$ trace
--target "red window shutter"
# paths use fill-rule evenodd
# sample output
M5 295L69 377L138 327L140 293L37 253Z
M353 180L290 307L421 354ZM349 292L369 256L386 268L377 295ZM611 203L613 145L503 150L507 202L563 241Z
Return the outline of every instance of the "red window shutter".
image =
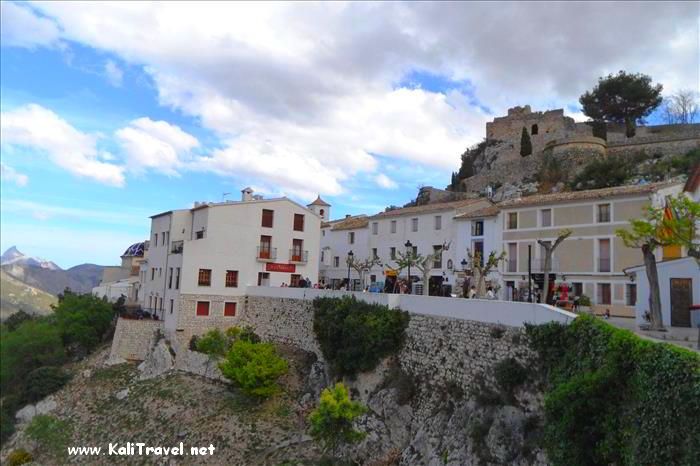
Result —
M263 209L262 214L262 227L267 227L272 228L273 226L273 220L274 212L273 210Z
M199 301L197 302L196 311L196 315L199 316L208 316L209 314L209 309L210 303L208 302L203 301Z
M294 214L294 230L297 231L304 231L304 215L302 214Z
M226 302L224 308L224 316L232 317L236 315L236 304L238 303L232 302Z

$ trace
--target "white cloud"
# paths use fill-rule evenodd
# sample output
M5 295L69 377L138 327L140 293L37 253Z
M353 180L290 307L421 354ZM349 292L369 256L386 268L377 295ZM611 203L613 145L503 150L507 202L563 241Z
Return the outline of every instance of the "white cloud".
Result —
M399 185L385 174L378 174L374 179L377 184L378 185L383 188L388 189L396 189Z
M148 217L149 213L145 212L135 213L131 210L132 213L124 213L117 210L122 206L112 205L102 209L97 208L95 209L70 207L24 200L3 198L0 202L3 213L26 214L40 220L61 219L85 222L86 221L93 221L106 224L140 226L148 225Z
M0 163L0 176L2 180L13 183L20 187L26 186L29 180L27 176L18 172L13 168L3 163Z
M35 15L30 9L8 1L0 2L0 42L5 46L14 46L30 48L34 48L37 46L52 46L58 44L60 36L60 31L56 24L51 20Z
M198 140L178 127L163 121L154 121L149 118L144 117L132 121L128 126L117 131L116 136L123 148L127 158L127 168L139 174L146 169L151 169L170 176L178 176L178 171L188 159L189 151L199 146Z
M110 84L115 87L121 87L123 80L123 71L113 60L108 60L104 66L104 74Z
M475 103L475 98L501 116L509 106L531 104L534 111L574 104L581 93L595 84L597 77L621 69L649 73L669 89L698 86L697 3L616 3L604 2L518 3L397 3L216 3L212 4L142 3L58 4L47 2L35 6L62 26L64 38L110 53L129 63L144 67L154 80L161 104L195 117L222 139L226 147L191 162L199 169L258 178L257 182L309 196L314 191L337 195L350 178L375 174L378 153L406 164L418 163L446 173L457 167L462 150L483 137L486 117ZM416 69L447 79L469 80L472 90L438 93L423 89L396 88L396 83Z
M99 161L99 153L96 147L97 140L96 136L81 132L50 110L36 104L29 104L0 114L0 138L3 144L25 146L46 153L54 164L75 175L92 179L101 183L121 187L124 183L123 167Z

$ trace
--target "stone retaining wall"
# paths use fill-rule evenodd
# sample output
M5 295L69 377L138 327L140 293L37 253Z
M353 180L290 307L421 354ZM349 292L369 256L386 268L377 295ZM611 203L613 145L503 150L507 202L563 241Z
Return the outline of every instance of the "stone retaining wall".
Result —
M136 320L119 318L117 324L114 335L109 360L116 361L120 359L129 360L143 360L150 349L152 344L154 333L158 331L163 332L163 322L152 320Z

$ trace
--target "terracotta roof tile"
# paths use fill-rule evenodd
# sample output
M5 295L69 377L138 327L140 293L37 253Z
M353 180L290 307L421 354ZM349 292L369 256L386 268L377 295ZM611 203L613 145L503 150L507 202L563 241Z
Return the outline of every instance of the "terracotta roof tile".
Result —
M468 219L488 217L496 216L501 210L495 205L491 205L486 207L475 210L471 212L468 212L455 216L455 219Z
M469 206L473 204L485 201L485 198L475 198L473 199L469 199L447 202L428 204L402 208L380 213L373 216L370 218L382 218L405 215L421 214L446 210L459 209Z
M327 203L320 198L320 195L318 195L316 199L311 203L307 205L329 206L331 205Z
M334 231L339 230L347 230L365 228L367 227L369 221L367 215L361 215L322 223L322 228L329 227Z
M661 183L652 183L641 185L623 186L591 190L532 195L517 199L506 200L498 204L501 209L507 208L575 201L602 199L613 197L629 195L650 193L654 192L661 188L673 186L674 183L663 182Z

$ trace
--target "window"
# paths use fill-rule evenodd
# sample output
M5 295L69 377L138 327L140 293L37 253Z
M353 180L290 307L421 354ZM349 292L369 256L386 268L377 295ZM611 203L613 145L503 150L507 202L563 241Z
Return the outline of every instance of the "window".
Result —
M551 209L544 209L540 211L541 213L541 226L544 227L548 227L552 225L551 213L552 213Z
M227 317L232 317L236 316L236 302L225 302L224 305L224 316Z
M152 307L152 303L153 297L152 296L149 296L149 303L148 308L150 309L154 308Z
M637 290L637 285L635 284L627 284L626 287L626 305L631 306L635 306L636 304Z
M517 229L518 227L518 216L517 212L511 212L509 213L508 214L508 229Z
M152 272L151 275L151 281L153 281L155 277L155 268L152 268L151 271Z
M349 232L348 235L348 240L349 244L354 244L355 240L355 232Z
M207 316L209 315L209 311L210 303L207 301L197 301L196 308L196 315L199 316Z
M598 304L604 304L608 305L611 304L611 285L608 283L598 283Z
M418 230L418 218L413 218L412 220L411 218L412 228L412 232L417 232Z
M601 272L611 272L610 249L610 239L599 239L598 242L599 248L598 271Z
M413 257L417 257L418 253L418 248L417 246L413 246L412 249L412 253Z
M390 257L392 260L396 259L396 249L395 247L391 247L390 250Z
M203 239L204 235L204 230L200 230L195 233L195 237L198 241L198 239Z
M438 254L434 260L433 263L433 268L437 269L441 269L442 267L442 246L440 245L434 245L433 248L433 252L434 254Z
M320 209L319 213L322 218L324 218L325 211L324 209Z
M258 275L258 280L257 282L258 286L269 286L269 282L270 274L267 272L259 272Z
M537 124L533 124L531 127L531 134L533 135L537 135L538 133L538 126Z
M170 308L169 310L170 314L173 314L174 306L174 300L172 299L170 299Z
M583 293L583 284L579 282L575 282L573 283L572 284L572 292L574 296L578 296L580 297Z
M484 261L484 245L483 241L479 240L480 241L474 241L472 245L473 245L473 249L472 247L474 258L476 258L478 253L479 261L479 265L483 267Z
M259 257L263 259L271 259L271 236L261 235L260 240L259 253Z
M157 247L158 245L158 233L155 233L154 236L154 247Z
M434 219L434 229L437 230L441 230L442 224L442 216L435 216Z
M324 236L325 238L326 232L325 230L324 230L322 230L322 236Z
M334 267L339 267L339 256L335 256L334 259Z
M517 243L508 243L508 272L517 272Z
M373 235L377 235L378 233L378 222L373 222L372 225L372 233Z
M211 286L211 269L199 269L198 280L198 285L201 286Z
M158 271L159 278L160 277L162 276L162 268L159 268Z
M372 257L373 259L378 258L378 253L377 248L372 248Z
M302 214L294 214L294 228L293 226L294 231L304 231L304 215Z
M179 289L180 279L180 267L176 268L176 274L175 289Z
M238 285L238 271L228 270L226 271L225 282L225 287L237 287Z
M484 224L483 220L473 220L472 223L471 228L471 232L472 236L483 236Z
M610 204L601 204L597 206L597 222L600 223L606 223L610 222Z
M291 260L294 261L298 262L302 261L303 257L303 240L299 239L293 239L292 255Z
M261 226L263 227L272 228L273 224L274 210L264 209L262 211L262 221Z
M392 220L390 224L390 232L393 234L395 234L397 229L397 224L396 220Z
M172 288L173 274L173 267L169 268L169 272L168 287L170 289Z
M325 261L325 251L321 250L320 261L322 263L326 262Z
M162 245L164 245L168 243L169 232L164 232L162 235Z
M290 286L293 287L298 287L301 277L301 275L297 274L291 274L290 281Z

